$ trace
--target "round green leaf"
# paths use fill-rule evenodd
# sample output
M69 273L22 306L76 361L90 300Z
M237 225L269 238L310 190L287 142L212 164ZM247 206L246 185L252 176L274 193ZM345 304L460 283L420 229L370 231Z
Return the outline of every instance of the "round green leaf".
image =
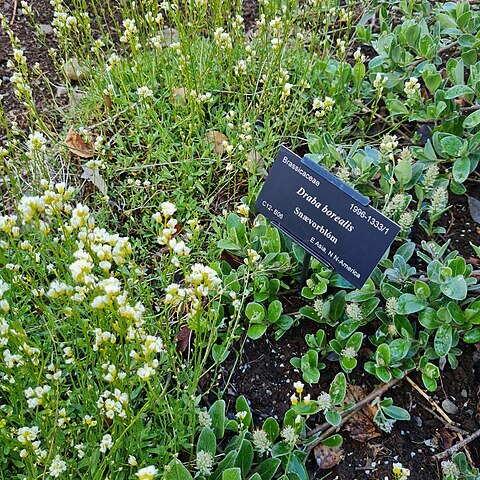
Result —
M439 327L435 335L434 342L434 348L436 353L441 357L446 356L450 350L452 345L452 329L451 325L443 325Z
M398 301L398 307L397 312L402 315L406 315L418 312L424 309L429 304L424 300L419 298L415 295L406 293L401 295Z
M265 332L267 328L267 325L263 324L251 324L247 331L247 336L252 339L256 340L262 336Z
M467 117L464 122L463 126L468 129L476 127L480 122L480 110L476 110Z
M457 300L464 300L467 295L467 286L464 276L459 275L448 279L440 285L440 289L443 294L452 299Z
M325 415L325 420L333 426L337 426L340 425L341 421L341 416L338 412L332 411L328 411Z
M265 317L265 309L263 305L255 302L251 302L246 306L245 313L247 317L251 322L258 323L262 322L262 321Z
M338 447L342 445L343 441L342 435L336 434L327 438L321 442L324 445L331 447Z

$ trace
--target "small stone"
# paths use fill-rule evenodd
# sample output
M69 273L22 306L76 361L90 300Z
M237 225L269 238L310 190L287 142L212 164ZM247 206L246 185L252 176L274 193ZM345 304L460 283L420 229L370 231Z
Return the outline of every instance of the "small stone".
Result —
M271 390L266 390L266 394L270 396L273 394Z
M467 398L468 396L468 391L467 393L466 389L464 389L461 391L461 395L463 398Z
M449 399L445 399L442 403L442 407L446 413L450 414L454 414L458 413L459 410L457 406Z
M40 29L45 35L49 35L53 33L53 29L51 25L47 24L40 24L38 25Z
M56 90L56 97L59 98L66 97L67 95L67 90L65 87L61 86L58 86Z
M164 27L164 37L165 41L161 43L164 46L169 46L173 43L177 43L179 40L179 34L176 28L170 28L166 27L165 29Z

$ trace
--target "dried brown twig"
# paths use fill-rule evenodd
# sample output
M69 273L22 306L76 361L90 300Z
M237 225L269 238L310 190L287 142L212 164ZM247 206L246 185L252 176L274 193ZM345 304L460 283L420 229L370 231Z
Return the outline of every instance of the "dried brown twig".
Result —
M408 382L421 396L429 402L432 406L449 425L454 425L454 423L441 407L412 380L407 377ZM463 435L457 431L456 434L460 441L457 445L459 449L468 444L468 442L462 445L461 445L464 440ZM469 462L473 466L473 461L469 451L465 446L465 452ZM434 456L433 458L446 452L451 449L449 449Z
M480 436L480 429L473 433L469 436L465 438L455 445L444 451L436 454L431 457L437 461L447 457L450 457L461 449L464 448L471 442ZM468 452L468 450L465 451Z

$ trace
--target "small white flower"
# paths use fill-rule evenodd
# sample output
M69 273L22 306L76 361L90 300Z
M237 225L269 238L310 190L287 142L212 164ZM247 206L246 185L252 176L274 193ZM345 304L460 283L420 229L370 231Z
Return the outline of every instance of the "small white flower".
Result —
M140 480L152 480L158 472L158 469L154 466L149 466L141 469L135 474L138 478Z
M59 477L61 473L65 471L67 469L66 462L61 459L60 455L56 455L53 460L52 463L49 468L49 474L50 476L55 478Z
M177 209L175 205L169 202L162 202L161 206L162 210L162 213L166 216L164 217L172 216L175 212Z
M152 97L153 95L153 91L149 88L145 86L143 86L137 88L137 93L139 97L140 101L141 100Z
M100 445L100 452L105 453L110 449L111 449L114 443L110 434L105 434L102 438Z

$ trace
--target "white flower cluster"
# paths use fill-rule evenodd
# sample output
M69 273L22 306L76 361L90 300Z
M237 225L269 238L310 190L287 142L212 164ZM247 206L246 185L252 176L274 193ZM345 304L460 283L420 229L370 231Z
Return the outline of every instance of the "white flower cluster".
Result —
M32 16L33 12L31 6L24 0L22 0L21 3L22 10L21 11L22 15L31 16Z
M405 194L395 194L392 198L385 206L384 210L387 215L391 215L395 213L399 213L403 211L407 206L407 198Z
M67 468L67 465L65 461L61 459L60 455L57 454L54 458L49 468L49 472L50 476L54 478L58 478Z
M252 441L255 449L256 449L260 456L270 452L272 447L272 443L269 439L265 430L261 429L256 429L252 434Z
M420 85L417 78L415 77L410 77L410 79L406 81L404 87L404 91L408 98L410 99L414 97L419 93L420 89Z
M165 303L170 304L176 307L180 310L182 307L186 309L188 317L194 317L201 307L203 298L213 294L219 293L221 281L216 272L211 268L202 264L197 263L192 266L190 273L185 279L185 287L181 287L178 283L173 283L166 288Z
M394 474L396 479L401 480L407 480L411 473L409 469L404 467L401 463L397 462L392 465L392 470Z
M383 89L388 80L387 76L384 74L380 72L378 72L373 83L373 87L377 90L377 94L380 96L383 91Z
M125 30L123 35L119 38L122 43L127 43L132 41L136 43L138 43L138 38L137 36L138 30L134 19L123 19L123 26Z
M197 453L196 460L196 468L200 475L207 476L211 474L212 469L214 462L213 455L212 457L211 453L201 450Z
M460 476L460 471L458 466L454 462L450 460L446 460L441 462L442 473L444 478L444 480L457 480Z
M149 87L145 86L142 86L137 88L137 92L136 92L138 96L140 101L153 97L153 92Z
M166 245L170 250L172 254L171 262L175 266L179 266L180 264L178 257L189 257L191 249L186 245L184 240L179 239L176 237L178 221L171 216L176 212L176 206L169 202L163 202L161 205L161 212L156 212L152 217L155 222L161 225L161 230L159 235L157 238L157 242L161 245ZM188 233L187 235L188 239L190 236Z
M217 45L221 50L231 50L233 46L232 41L232 39L229 33L225 31L224 27L219 27L215 30L214 34L214 38Z
M207 92L203 94L198 93L196 90L192 89L188 90L187 88L186 92L186 96L190 98L196 102L196 103L201 104L206 103L212 101L212 96L211 92Z
M317 399L317 404L319 409L325 413L328 410L332 407L332 400L330 394L323 391Z
M139 478L137 479L140 480L151 480L157 475L158 471L158 469L154 466L148 466L143 468L142 468L134 475Z
M394 158L394 151L397 147L398 145L397 136L395 135L390 135L388 134L383 137L379 147L382 154L391 160L395 159Z
M109 434L104 434L100 443L100 449L99 447L100 452L105 453L113 447L114 443L111 435Z
M54 18L52 22L52 25L55 35L60 36L65 33L72 29L78 25L78 21L76 17L68 14L61 0L51 0L50 2L54 9Z
M347 304L345 308L345 312L348 318L357 321L362 321L363 319L363 314L361 306L357 303L352 302L352 303Z
M32 95L32 91L27 79L19 72L14 72L12 76L10 77L10 81L13 85L15 96L20 99L26 99L26 100L30 99Z
M448 191L445 185L440 185L434 189L431 195L430 205L428 209L431 216L440 214L444 211L447 205L448 201Z
M34 409L38 406L43 404L44 400L44 396L45 398L51 390L51 386L45 385L40 387L40 386L33 389L30 387L24 390L25 398L26 396L28 406L30 409Z
M46 143L47 143L46 139L41 132L37 131L29 134L27 144L28 151L27 152L27 156L33 159L36 153L46 153Z
M16 432L18 441L24 448L20 452L20 457L25 458L32 452L36 457L38 462L39 461L47 457L47 451L40 448L41 444L40 440L38 438L40 431L38 426L35 425L31 427L23 427L19 428Z
M9 290L9 286L7 283L0 279L0 311L6 313L10 310L10 306L8 302L4 297L4 294ZM1 332L1 325L0 327L0 334ZM0 220L1 222L1 217Z
M356 62L363 63L366 61L366 56L364 55L359 47L354 53L353 55Z
M298 439L298 435L296 434L295 429L291 426L289 425L284 428L281 432L281 436L290 446L294 446Z
M389 297L386 301L385 307L385 311L387 315L391 318L395 318L393 317L397 314L398 306L398 299L394 297Z
M428 166L425 171L424 176L423 184L427 191L431 189L436 181L440 172L439 173L439 168L437 164L433 163ZM0 224L0 229L1 227L1 223ZM1 218L0 221L1 222Z
M116 416L120 418L126 418L127 414L125 408L128 407L128 395L116 388L113 392L107 390L102 393L97 401L97 407L101 410L99 411L108 418L113 420Z
M313 102L313 109L315 112L315 116L318 117L323 117L332 112L335 102L332 98L327 96L323 101L318 98L315 98Z

